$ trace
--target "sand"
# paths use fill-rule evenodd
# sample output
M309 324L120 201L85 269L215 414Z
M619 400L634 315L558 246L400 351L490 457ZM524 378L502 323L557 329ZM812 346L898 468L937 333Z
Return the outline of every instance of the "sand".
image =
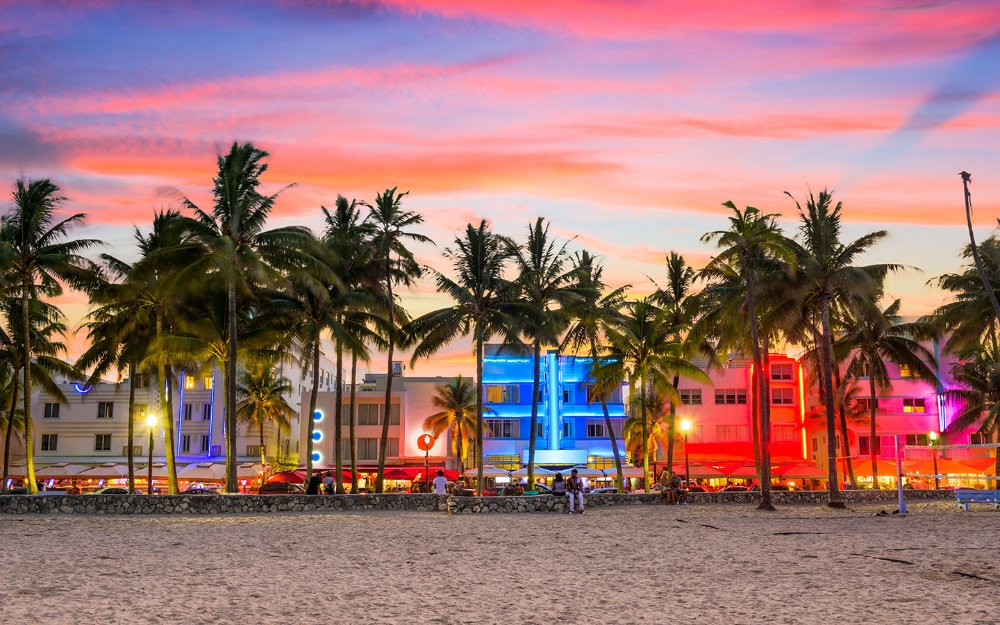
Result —
M968 513L956 512L949 503L913 504L909 518L871 516L877 505L837 511L816 507L785 507L773 514L755 513L742 506L596 508L581 516L546 514L454 516L430 513L388 512L196 517L29 516L0 518L1 562L0 619L1 623L375 623L442 624L461 623L550 624L595 623L918 623L993 624L1000 620L1000 512L985 508Z

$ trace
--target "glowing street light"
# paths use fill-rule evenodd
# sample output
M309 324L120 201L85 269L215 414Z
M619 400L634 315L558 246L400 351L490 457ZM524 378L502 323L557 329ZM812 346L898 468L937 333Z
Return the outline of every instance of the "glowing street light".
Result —
M932 447L933 467L935 483L935 489L940 490L940 480L938 472L937 453L935 446L938 438L938 433L935 431L931 431L928 436Z
M424 433L419 436L417 440L418 449L425 451L425 469L424 474L426 487L429 483L429 452L435 442L435 437L428 433Z
M685 465L685 480L687 484L687 488L690 492L691 483L690 485L690 472L688 446L688 436L692 426L690 419L685 418L680 421L679 426L684 435L684 441L685 445L684 449Z
M157 418L151 414L146 417L146 423L149 428L149 447L147 473L147 495L153 495L153 457L154 435L155 428L157 424Z

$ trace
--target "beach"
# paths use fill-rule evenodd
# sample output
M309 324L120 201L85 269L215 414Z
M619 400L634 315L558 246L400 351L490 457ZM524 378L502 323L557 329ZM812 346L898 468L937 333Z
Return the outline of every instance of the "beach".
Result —
M996 593L1000 587L1000 512L984 506L966 514L956 510L953 502L915 503L908 517L872 515L891 506L863 505L842 512L815 506L784 506L774 513L760 513L742 505L597 507L585 514L451 515L430 512L298 513L246 516L24 516L0 518L1 562L0 623L381 623L406 624L511 623L926 623L991 624L1000 620Z

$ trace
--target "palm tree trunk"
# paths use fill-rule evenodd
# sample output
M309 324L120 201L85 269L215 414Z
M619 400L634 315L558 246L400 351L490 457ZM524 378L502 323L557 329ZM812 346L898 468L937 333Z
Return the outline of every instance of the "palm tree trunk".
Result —
M318 392L320 360L320 336L318 328L311 337L312 347L313 378L310 394L306 451L306 482L307 486L311 479L313 471L313 433L315 429L315 416Z
M344 495L343 477L342 473L343 467L342 448L341 444L342 438L342 418L343 380L342 370L343 364L343 348L342 341L338 340L336 345L335 404L334 447L335 469L335 493Z
M763 369L763 360L760 341L758 320L755 308L755 281L751 272L747 290L747 301L750 320L752 345L755 371L757 371L760 430L760 463L759 467L761 495L761 501L757 509L771 511L775 510L771 497L770 460L768 428L770 428L768 388L766 382L767 373Z
M668 417L667 451L666 458L666 464L672 472L673 467L675 430L676 418L676 405L672 400L670 403L670 411ZM673 387L676 389L679 383L679 376L675 375L673 379Z
M829 490L829 497L828 506L834 508L842 508L846 507L840 497L836 466L837 454L835 414L832 375L831 370L833 365L832 352L832 327L830 322L829 301L822 300L822 348L820 356L822 385L824 385L827 428L827 449L829 464L828 470Z
M176 438L175 433L175 423L176 415L173 402L174 392L173 394L174 381L172 371L168 366L166 370L166 398L167 408L164 426L165 454L168 478L168 494L174 495L179 493L176 464L175 449Z
M31 406L31 355L30 322L29 289L25 284L22 296L22 306L23 356L22 361L23 367L23 383L22 390L23 402L24 436L27 486L28 494L33 495L37 493L37 486L34 469Z
M540 353L541 343L537 337L533 342L533 353L534 357L530 428L529 437L529 450L527 483L532 490L535 482L534 469L534 463L536 447L536 437L538 417L538 398L540 383ZM554 397L549 399L554 402Z
M356 446L356 386L357 354L352 352L351 379L351 386L349 406L349 436L351 471L351 490L352 494L357 494L358 490L358 472Z
M127 439L128 489L130 494L135 494L135 466L134 451L135 429L135 372L136 366L134 361L129 363L129 392Z
M482 385L483 365L483 342L478 324L477 323L475 340L476 342L476 365L477 369L476 386L477 401L476 422L476 440L477 472L477 495L482 497L483 483L483 462L484 458L483 445L484 434L483 411L483 389Z
M615 463L617 478L616 487L621 491L624 487L624 477L622 464L616 434L613 430L608 408L607 403L607 397L601 392L600 397L601 405L606 427L608 431ZM592 336L590 342L592 361L592 365L595 369L598 361L598 351L596 342ZM529 483L533 487L533 483Z
M380 438L378 470L376 480L376 493L382 493L384 489L384 470L388 446L389 424L391 413L392 385L393 375L393 361L395 342L395 326L394 303L392 285L392 276L390 270L389 252L387 248L385 266L388 300L388 328L387 367L385 401L385 411Z
M871 370L869 370L869 380L871 399L869 403L870 417L870 437L869 442L870 458L872 471L873 487L878 489L878 478L875 443L876 443L876 425L877 403L875 380Z
M225 490L229 493L238 493L238 484L236 472L237 450L236 440L237 436L236 392L237 380L238 355L237 318L237 299L235 282L232 278L228 284L228 354L226 372L225 397L226 461L226 483Z
M1000 304L989 280L984 266L980 257L975 239L971 218L971 195L968 186L971 180L971 175L964 171L959 174L962 177L964 194L966 216L971 248L973 259L982 282L993 307L996 318L1000 321Z
M853 467L850 450L846 412L843 401L837 401L838 417L838 421L840 429L842 442L842 449L846 463L846 468L849 480L854 490L858 489L857 481ZM832 368L834 376L834 383L836 388L840 389L842 382L839 364L836 363ZM839 392L838 398L842 397Z
M0 482L0 493L6 493L9 473L10 449L18 396L18 381L17 381L19 370L15 368L11 381L11 397L8 411L4 437L4 454L3 459L2 482Z
M759 401L759 397L760 393L754 388L757 384L757 378L760 374L755 365L750 378L748 393L753 395L747 399L750 403L751 420L750 427L756 474L759 483L761 478L760 428L759 423L760 416Z
M259 440L260 453L261 457L262 471L266 465L266 453L264 431L264 423L263 419L258 422ZM280 440L280 427L278 439Z
M648 494L650 491L649 466L649 432L647 416L647 391L645 377L645 372L640 372L640 410L642 430L643 475L643 479L644 493Z
M465 467L465 453L463 433L460 421L456 421L456 439L459 473L459 478L464 477ZM464 418L464 410L461 416L461 418Z

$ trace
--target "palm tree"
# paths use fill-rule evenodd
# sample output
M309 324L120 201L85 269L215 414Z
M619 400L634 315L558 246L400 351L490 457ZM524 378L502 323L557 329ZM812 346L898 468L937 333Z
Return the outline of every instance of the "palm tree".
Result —
M669 433L663 418L668 414L667 404L673 404L655 389L647 393L645 397L645 406L640 405L643 400L641 396L631 398L631 416L625 420L623 427L623 434L629 454L634 458L642 457L646 458L651 457L655 458L661 445L669 445L668 437ZM673 464L668 464L672 471Z
M803 307L815 309L820 320L821 333L816 342L819 346L820 377L827 414L827 425L829 468L829 507L845 508L839 494L836 466L836 438L833 342L833 326L831 320L831 309L835 304L852 300L875 300L888 272L902 268L898 265L886 264L855 266L856 259L888 234L883 230L872 232L846 244L840 240L842 202L833 203L832 195L824 189L817 197L809 193L804 209L800 202L795 201L800 217L800 243L795 248L797 259L797 274L801 287L799 294Z
M402 198L409 192L397 193L395 187L377 195L374 205L370 206L370 220L374 228L372 244L374 248L374 261L378 263L384 286L385 309L387 313L387 365L385 403L379 449L379 459L376 483L376 493L383 492L384 467L388 448L388 437L392 403L393 359L397 336L397 310L393 288L395 284L409 285L421 275L421 270L412 253L406 246L406 242L432 242L428 237L408 230L424 221L418 213L402 210L401 205Z
M573 263L577 284L577 293L567 310L571 323L560 347L561 351L575 353L586 350L592 360L591 375L595 377L603 354L603 343L606 327L614 324L623 305L627 285L605 293L607 286L603 279L603 267L587 250L574 255ZM617 486L621 488L624 481L621 457L618 445L618 434L614 430L608 407L608 399L611 389L596 385L595 389L601 405L615 463L617 478Z
M886 390L892 386L885 362L890 361L909 367L911 375L940 388L940 382L928 362L936 367L934 355L913 337L928 335L929 329L922 323L902 323L899 313L901 303L897 298L883 310L861 303L850 308L846 333L838 339L834 346L834 351L847 355L846 374L849 379L868 378L869 388L870 442L869 446L873 483L877 486L876 440L877 390Z
M474 385L460 375L455 380L438 388L437 394L433 397L432 404L441 411L428 416L422 426L437 438L444 432L450 431L453 451L459 463L459 474L464 476L467 451L466 444L471 437L470 433L476 426L477 402L475 397L476 391ZM483 411L490 411L487 407Z
M202 210L189 200L184 200L186 206L194 212L194 218L188 220L187 226L203 248L195 261L179 274L179 280L193 283L202 276L224 290L226 297L224 313L228 349L225 360L224 383L226 438L226 492L238 492L236 473L236 433L237 427L236 394L239 342L237 326L247 313L247 302L252 300L257 285L278 283L281 279L280 270L290 265L292 260L300 260L296 252L307 248L302 243L309 231L303 227L291 227L263 230L279 195L265 195L260 192L261 178L268 168L265 160L269 154L249 143L241 144L233 143L228 154L218 156L218 170L213 182L214 205L211 214Z
M267 465L264 428L271 423L279 432L289 432L291 419L297 414L284 398L292 393L292 383L277 372L274 361L263 360L249 363L240 374L237 389L238 398L237 413L240 419L259 431L259 438L262 467Z
M408 333L417 338L412 361L431 355L453 340L472 334L477 367L476 420L477 489L481 495L483 480L483 394L482 381L484 344L494 336L503 335L508 343L517 342L517 325L510 309L516 292L516 286L502 275L509 259L510 239L493 232L485 219L477 226L468 223L464 236L455 239L453 248L446 248L444 255L450 260L458 277L454 280L438 272L434 272L438 291L448 294L454 301L454 305L425 314L409 324Z
M962 253L966 263L960 273L944 275L930 281L943 290L950 293L949 301L935 310L932 316L922 320L933 323L942 335L948 336L944 346L944 351L955 354L978 350L980 345L988 341L991 351L1000 353L1000 342L997 335L997 317L987 294L982 287L977 268L971 261L972 255L970 246L966 246ZM996 288L1000 288L1000 239L993 235L979 244L979 261L990 283Z
M947 398L961 401L962 407L948 428L949 433L957 433L974 428L980 433L991 437L994 442L1000 444L1000 355L989 346L984 347L952 367L952 377L961 387L945 392ZM997 453L994 474L1000 477L1000 453Z
M9 259L6 273L8 289L20 297L23 346L22 363L31 363L33 353L30 309L33 302L43 297L55 297L63 292L62 283L85 290L91 286L97 271L91 262L82 256L82 252L100 243L93 239L68 239L70 230L84 222L84 215L79 212L57 222L57 215L65 201L58 186L47 179L35 180L18 180L15 185L12 210L0 220L0 239ZM26 469L29 494L38 492L34 472L32 424L31 411L32 367L24 365L22 390L24 418L24 440L26 452Z
M529 224L527 240L524 246L512 246L510 254L518 274L517 285L519 292L518 300L521 308L521 331L531 342L533 353L533 379L530 426L527 484L534 484L534 461L536 448L540 381L541 344L556 344L566 321L565 309L579 294L575 284L576 270L570 266L565 243L559 247L550 237L548 226L540 216L533 224Z
M988 297L996 317L1000 317L1000 302L998 302L992 283L986 271L985 266L979 256L974 234L971 215L972 211L971 198L971 194L969 190L969 185L971 182L971 175L967 172L963 171L959 173L963 182L963 187L967 224L970 241L969 249L971 254L985 292Z
M672 381L677 375L708 383L708 378L703 371L684 357L681 344L673 340L673 328L668 317L663 310L656 306L652 298L624 303L622 314L617 323L605 328L608 350L605 358L595 372L599 385L606 389L625 380L638 387L642 440L649 440L648 396L654 393L668 401L679 401L678 392ZM644 490L650 492L649 454L643 452Z

